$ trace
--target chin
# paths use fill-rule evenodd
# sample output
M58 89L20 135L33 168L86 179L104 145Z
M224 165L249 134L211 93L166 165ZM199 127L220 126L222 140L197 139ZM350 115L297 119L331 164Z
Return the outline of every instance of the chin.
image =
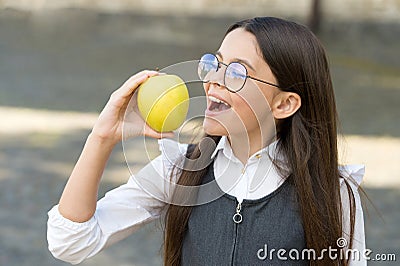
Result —
M212 136L223 136L228 134L226 129L218 122L213 119L212 119L205 117L203 123L203 128L205 133Z

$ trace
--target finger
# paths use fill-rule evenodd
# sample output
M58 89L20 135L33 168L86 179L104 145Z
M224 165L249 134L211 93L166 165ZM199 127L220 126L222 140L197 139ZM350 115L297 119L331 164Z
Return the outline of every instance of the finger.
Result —
M138 86L150 77L157 75L159 73L156 71L144 70L134 75L127 80L116 92L122 96L124 97L129 96L131 95Z
M144 135L150 137L159 139L162 138L173 138L175 136L174 132L171 131L167 132L158 132L152 129L146 125L144 129Z
M137 92L135 92L131 98L128 104L127 108L128 110L132 110L138 112L139 110L138 111L137 100Z

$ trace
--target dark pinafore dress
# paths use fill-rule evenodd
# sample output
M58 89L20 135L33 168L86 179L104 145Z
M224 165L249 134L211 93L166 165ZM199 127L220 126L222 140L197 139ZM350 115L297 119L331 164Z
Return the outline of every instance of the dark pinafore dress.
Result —
M183 241L181 261L182 266L208 265L291 265L308 265L308 261L301 258L302 250L306 248L305 237L299 209L296 200L294 187L288 178L280 187L270 194L255 200L244 199L240 206L234 196L224 193L214 181L213 191L198 191L198 198L205 197L210 193L220 193L221 197L208 203L193 207L188 223L188 227ZM215 180L212 162L203 180L202 185ZM281 251L278 257L278 252L282 248L285 252Z

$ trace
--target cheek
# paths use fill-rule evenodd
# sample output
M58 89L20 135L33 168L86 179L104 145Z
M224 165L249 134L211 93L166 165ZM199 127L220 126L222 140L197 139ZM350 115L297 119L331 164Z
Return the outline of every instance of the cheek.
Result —
M245 126L247 131L251 131L255 129L260 129L263 131L268 130L268 131L274 128L275 124L270 106L270 101L271 103L273 97L271 93L262 93L259 89L255 91L253 89L252 93L247 94L245 93L236 95L232 100L233 105L236 113L241 122Z
M247 98L235 97L234 98L232 101L232 106L235 111L239 117L243 120L244 120L249 118L249 114L251 116L254 116L254 111L253 113L251 105Z
M232 102L235 110L240 117L241 117L244 122L249 121L249 122L255 120L255 121L259 120L264 117L269 113L271 113L270 103L271 99L270 95L266 95L259 93L254 93L246 95L236 95L239 97L235 97Z

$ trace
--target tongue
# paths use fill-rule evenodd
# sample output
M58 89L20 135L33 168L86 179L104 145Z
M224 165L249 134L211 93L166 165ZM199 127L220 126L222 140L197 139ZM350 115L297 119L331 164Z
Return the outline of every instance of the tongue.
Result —
M230 108L230 106L228 106L222 103L211 102L210 107L209 105L209 110L214 111L221 111L226 110Z
M230 107L224 104L219 104L218 109L220 111L226 110L230 108Z

